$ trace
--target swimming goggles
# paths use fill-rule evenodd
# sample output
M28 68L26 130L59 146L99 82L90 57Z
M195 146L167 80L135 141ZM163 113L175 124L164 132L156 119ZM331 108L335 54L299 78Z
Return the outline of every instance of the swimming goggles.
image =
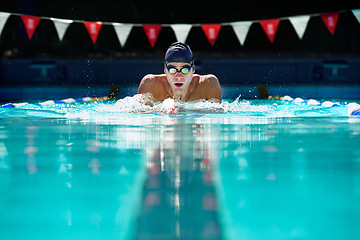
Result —
M191 66L189 66L183 67L179 70L172 66L166 66L166 67L170 74L176 74L177 72L181 72L182 74L186 74L190 72L191 68Z

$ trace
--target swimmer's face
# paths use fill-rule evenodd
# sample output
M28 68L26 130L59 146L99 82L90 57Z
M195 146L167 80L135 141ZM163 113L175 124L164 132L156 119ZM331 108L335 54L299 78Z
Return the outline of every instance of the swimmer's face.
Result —
M164 70L165 73L167 77L167 79L170 85L175 92L179 94L184 91L188 87L191 82L193 77L194 69L189 63L183 62L172 62L168 63Z

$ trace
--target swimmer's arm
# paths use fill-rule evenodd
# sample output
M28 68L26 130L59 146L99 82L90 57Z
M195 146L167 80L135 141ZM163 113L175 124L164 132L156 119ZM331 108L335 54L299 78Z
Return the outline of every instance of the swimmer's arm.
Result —
M151 101L146 102L145 104L150 106L153 107L152 103L157 101L154 95L157 94L156 90L160 88L159 87L158 83L157 83L154 75L148 74L142 80L139 86L138 93L139 94L147 94L147 96ZM171 114L176 114L178 113L178 109L175 105L175 103L173 99L168 98L164 100L162 105L151 110L152 111L154 112L161 111L165 110L166 113Z
M205 83L206 83L204 87L205 95L207 100L213 100L221 102L222 100L222 93L220 84L216 76L211 74L210 74L206 76Z

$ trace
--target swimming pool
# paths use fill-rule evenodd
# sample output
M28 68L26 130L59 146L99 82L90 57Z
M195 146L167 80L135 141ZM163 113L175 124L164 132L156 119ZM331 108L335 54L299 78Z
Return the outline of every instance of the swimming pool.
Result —
M340 104L334 107L295 101L265 100L228 100L220 106L209 102L182 105L182 110L178 116L170 116L161 111L151 112L146 106L137 105L132 97L112 101L41 105L28 104L13 108L0 108L0 239L359 239L360 203L360 117L348 115L348 108ZM207 112L214 108L225 108L225 113Z

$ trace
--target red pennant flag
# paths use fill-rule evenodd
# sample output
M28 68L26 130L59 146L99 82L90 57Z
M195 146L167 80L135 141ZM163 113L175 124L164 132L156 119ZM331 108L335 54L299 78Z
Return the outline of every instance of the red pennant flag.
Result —
M152 25L144 24L142 26L148 39L150 43L151 47L155 47L154 46L156 42L160 31L162 27L161 25Z
M221 24L203 24L201 26L208 40L213 47L217 39L221 26Z
M280 20L281 19L275 19L271 20L266 20L260 21L260 23L264 31L271 42L273 43L276 33Z
M93 43L95 44L97 40L100 30L102 26L102 22L91 22L83 21L84 24L90 36Z
M37 27L37 26L41 19L41 17L29 16L25 15L21 15L21 17L25 26L27 34L29 39L32 39L32 37Z
M331 34L334 34L338 18L339 14L340 13L329 13L325 14L322 14L320 15L322 19L327 27Z

